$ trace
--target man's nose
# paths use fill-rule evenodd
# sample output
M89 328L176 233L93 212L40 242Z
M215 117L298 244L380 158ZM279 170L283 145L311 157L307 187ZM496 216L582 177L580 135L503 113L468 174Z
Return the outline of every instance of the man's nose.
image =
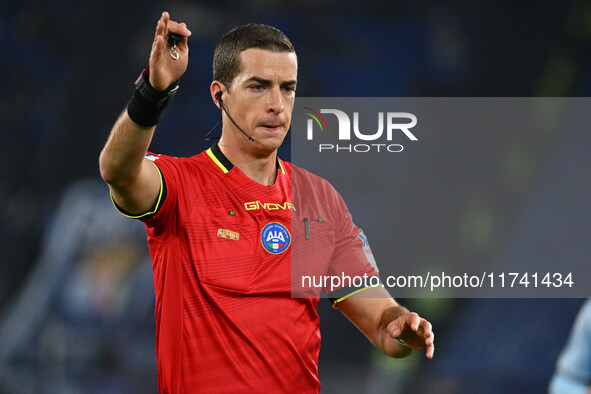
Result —
M270 92L268 104L268 111L278 114L282 113L284 109L283 98L281 94L281 90L278 88L274 88L270 90Z

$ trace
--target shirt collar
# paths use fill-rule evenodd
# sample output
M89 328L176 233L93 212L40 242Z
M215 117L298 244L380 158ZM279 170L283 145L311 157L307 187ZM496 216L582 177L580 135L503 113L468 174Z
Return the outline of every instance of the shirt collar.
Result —
M216 143L206 151L207 154L222 171L226 173L232 170L234 166L225 155L224 155L219 147L218 143ZM276 166L278 170L285 175L285 171L284 167L279 158L276 158Z

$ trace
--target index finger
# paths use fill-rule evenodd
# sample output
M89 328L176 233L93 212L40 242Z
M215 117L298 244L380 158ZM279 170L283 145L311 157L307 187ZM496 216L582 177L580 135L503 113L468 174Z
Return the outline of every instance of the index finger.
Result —
M411 313L410 315L411 315L409 322L408 320L408 325L410 326L413 331L418 332L419 328L421 327L422 323L426 319L422 319L419 315L415 313Z
M161 16L161 18L165 24L166 25L170 19L170 16L168 12L166 11L164 11Z
M422 317L418 328L421 329L425 336L429 336L431 334L432 330L432 326L430 322L423 318Z
M167 35L169 32L173 33L178 34L184 37L189 37L192 33L187 27L185 23L181 23L174 21L170 19L170 15L165 11L162 15L162 19L165 26L165 31Z

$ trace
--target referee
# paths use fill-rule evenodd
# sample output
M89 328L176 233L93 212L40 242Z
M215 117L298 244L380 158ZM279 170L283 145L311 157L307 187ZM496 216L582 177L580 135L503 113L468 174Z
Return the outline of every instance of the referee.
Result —
M100 157L100 172L109 186L113 203L122 214L144 222L153 266L155 293L156 342L159 392L164 393L229 392L278 392L319 393L318 360L320 345L319 321L316 308L320 295L315 287L300 288L294 297L294 275L303 274L323 276L379 278L365 235L353 222L342 198L327 181L278 158L277 151L289 129L297 82L297 57L291 42L281 31L266 25L251 24L235 28L222 37L215 50L210 91L213 103L222 111L222 137L216 145L192 157L178 158L147 152L157 123L179 88L179 79L187 69L189 31L184 23L175 23L165 11L157 23L149 64L137 80L131 100L114 125ZM428 358L434 357L434 335L429 322L396 303L376 280L371 285L356 286L350 283L323 289L333 303L376 346L391 357L404 357L414 350L425 350Z

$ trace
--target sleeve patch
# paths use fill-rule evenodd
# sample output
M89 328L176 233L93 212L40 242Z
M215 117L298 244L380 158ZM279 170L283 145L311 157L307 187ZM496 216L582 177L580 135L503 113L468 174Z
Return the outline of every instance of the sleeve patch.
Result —
M377 272L379 272L378 266L370 247L369 244L367 236L362 232L357 236L362 240L363 244L363 251L367 260L376 271Z

